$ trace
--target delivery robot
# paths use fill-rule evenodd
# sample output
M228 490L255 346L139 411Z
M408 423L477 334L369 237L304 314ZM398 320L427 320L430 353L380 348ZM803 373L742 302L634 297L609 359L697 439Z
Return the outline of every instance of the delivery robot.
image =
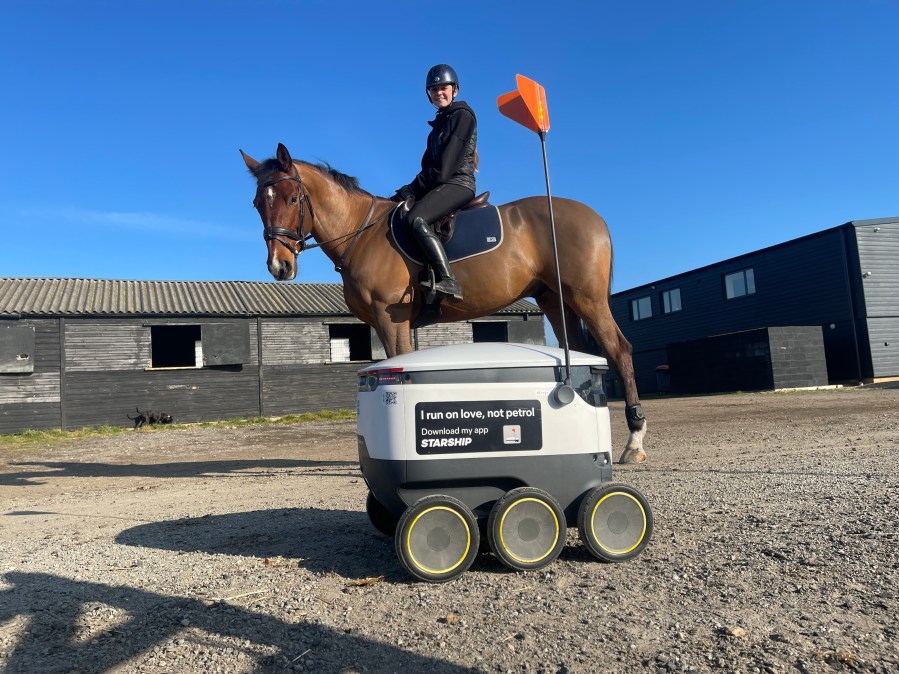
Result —
M394 538L397 556L405 569L416 579L438 583L456 578L471 566L485 539L498 560L519 571L541 569L556 558L565 544L567 528L576 526L586 548L601 561L618 562L636 557L650 541L653 519L647 499L634 487L612 483L611 431L603 378L609 367L603 357L537 345L502 343L478 343L437 347L393 357L359 370L357 405L358 449L361 470L368 488L367 513L376 530Z

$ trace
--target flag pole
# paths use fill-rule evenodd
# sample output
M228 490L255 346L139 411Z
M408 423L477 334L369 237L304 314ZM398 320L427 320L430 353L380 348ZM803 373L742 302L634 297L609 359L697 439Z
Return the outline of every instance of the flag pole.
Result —
M546 131L541 129L538 133L541 143L544 166L552 244L557 282L557 291L560 303L562 337L565 359L565 377L564 384L571 386L570 350L565 317L565 305L562 290L562 286L553 209L546 146Z
M570 403L574 397L574 392L571 386L571 377L570 350L566 323L565 303L563 298L561 276L550 184L546 146L546 135L550 125L547 102L544 88L536 82L520 75L516 75L517 89L497 97L499 112L536 133L540 137L543 157L552 246L557 284L556 290L559 300L562 345L564 349L565 363L565 376L563 384L557 392L557 400L564 405Z

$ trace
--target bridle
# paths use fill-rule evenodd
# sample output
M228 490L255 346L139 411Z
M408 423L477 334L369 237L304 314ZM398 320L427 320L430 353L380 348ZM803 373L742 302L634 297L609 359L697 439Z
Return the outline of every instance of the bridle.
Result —
M298 198L300 206L299 221L295 232L288 228L264 226L264 240L269 241L275 241L283 245L291 251L295 258L306 249L320 247L326 244L354 237L336 265L336 271L340 272L347 257L359 238L362 232L376 224L390 212L389 210L375 220L370 220L376 206L376 197L372 195L372 202L367 214L358 228L352 232L321 242L310 244L306 243L312 236L311 232L306 232L305 221L306 211L305 207L308 202L310 217L315 218L314 210L310 196L297 169L296 164L292 164L293 175L287 175L262 183L261 188L267 188L284 181L296 182L298 186ZM290 243L285 238L290 240Z
M298 183L298 196L300 207L299 223L296 232L282 227L264 227L264 240L269 241L274 240L288 248L296 257L308 247L306 242L312 235L305 232L305 206L308 201L310 214L315 217L311 201L297 169L295 164L292 164L293 175L286 175L266 182L260 187L267 188L284 181L292 181ZM288 239L293 243L289 243L283 237Z

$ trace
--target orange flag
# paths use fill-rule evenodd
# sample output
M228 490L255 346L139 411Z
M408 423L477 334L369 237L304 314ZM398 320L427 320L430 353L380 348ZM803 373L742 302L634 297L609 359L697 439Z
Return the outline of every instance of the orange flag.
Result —
M535 132L539 134L544 134L550 129L550 124L545 89L536 82L520 74L516 76L517 90L499 96L497 100L499 111L504 115Z

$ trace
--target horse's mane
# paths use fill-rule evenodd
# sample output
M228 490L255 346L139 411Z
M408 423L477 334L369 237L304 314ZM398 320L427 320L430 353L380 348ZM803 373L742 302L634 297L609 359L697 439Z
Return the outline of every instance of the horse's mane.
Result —
M348 175L337 170L326 162L317 163L315 164L301 160L293 160L317 171L334 182L349 194L357 194L370 195L359 184L358 178ZM282 171L280 162L275 158L265 159L252 173L261 183L269 180L273 174Z

